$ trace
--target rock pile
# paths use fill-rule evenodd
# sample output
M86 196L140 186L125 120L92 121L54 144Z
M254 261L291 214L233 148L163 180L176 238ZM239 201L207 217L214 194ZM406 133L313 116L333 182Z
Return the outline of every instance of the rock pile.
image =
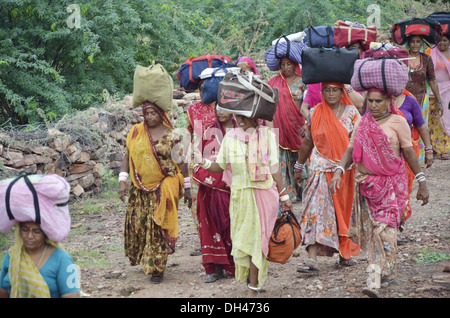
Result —
M71 185L72 198L85 197L88 193L101 191L104 175L109 174L117 175L125 152L127 135L133 125L142 121L141 108L131 109L131 96L126 96L123 100L117 103L112 103L99 108L92 108L68 117L55 124L49 125L43 130L39 136L23 136L22 133L19 139L14 133L7 133L0 131L0 178L10 177L18 174L23 171L32 174L45 174L55 173L65 178ZM174 100L178 108L171 114L175 123L191 104L201 99L198 93L187 93L177 88L174 92Z

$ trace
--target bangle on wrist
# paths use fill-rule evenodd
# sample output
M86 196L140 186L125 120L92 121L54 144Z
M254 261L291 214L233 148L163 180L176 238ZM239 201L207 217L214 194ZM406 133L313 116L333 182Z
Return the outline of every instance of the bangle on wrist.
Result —
M280 196L280 201L283 202L288 201L289 200L289 196L290 195L286 194L282 196Z
M202 163L201 166L201 167L205 169L209 169L212 163L213 162L209 160L205 158L204 158Z
M300 164L297 160L294 165L294 171L300 171L304 170L305 166L305 164Z
M335 173L337 170L341 170L342 171L342 175L345 174L345 170L342 166L338 165L338 167L337 165L334 171Z

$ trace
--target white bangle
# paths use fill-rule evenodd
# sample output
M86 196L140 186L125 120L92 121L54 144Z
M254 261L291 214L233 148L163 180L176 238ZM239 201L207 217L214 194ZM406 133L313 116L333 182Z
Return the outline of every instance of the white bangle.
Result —
M204 158L202 163L201 166L203 168L207 170L208 169L209 169L212 163L212 161L208 159Z
M280 200L282 202L284 202L289 200L289 196L290 195L286 194L282 196L281 195Z
M337 171L335 170L339 170L338 169L342 171L342 175L345 174L345 170L342 166L338 165L338 167L337 165L334 171L335 172Z
M120 172L119 175L118 181L120 182L122 181L126 182L128 180L129 174L130 173L124 172Z
M415 179L418 180L420 176L425 176L424 173L425 172L420 172L415 175Z
M422 182L426 181L426 180L425 176L420 176L422 177L417 178L417 180L419 183Z

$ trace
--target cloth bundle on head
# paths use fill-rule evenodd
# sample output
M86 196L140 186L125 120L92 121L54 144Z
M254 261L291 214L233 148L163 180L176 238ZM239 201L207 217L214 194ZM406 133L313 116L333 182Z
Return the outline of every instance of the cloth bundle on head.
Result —
M134 85L132 101L132 106L135 108L140 106L145 102L151 102L156 104L165 111L170 111L173 107L173 81L170 75L162 65L153 63L149 67L137 66L134 75Z
M70 231L70 226L71 222L69 212L68 203L70 192L70 186L65 179L55 174L43 175L29 175L23 174L16 178L12 178L0 181L0 232L7 232L18 222L34 222L38 224L49 239L55 242L61 242L66 238Z
M282 58L288 58L296 63L301 64L302 60L302 53L307 47L305 43L299 42L290 41L286 36L283 36L277 40L276 44L271 47L265 54L265 59L267 67L272 71L278 71L280 64ZM281 41L282 38L285 41Z

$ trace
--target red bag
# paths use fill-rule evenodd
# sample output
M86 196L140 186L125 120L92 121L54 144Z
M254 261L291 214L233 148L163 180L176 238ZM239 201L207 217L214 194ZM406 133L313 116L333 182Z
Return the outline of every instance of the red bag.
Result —
M411 20L404 21L394 24L391 29L391 36L393 41L398 44L401 45L405 44L411 36L420 36L426 41L431 44L437 44L441 40L442 36L442 28L439 22L431 18L414 18Z
M200 74L207 68L216 68L220 67L225 64L231 63L231 58L223 55L213 55L208 54L198 57L192 57L186 60L181 66L177 74L179 85L187 90L193 90L198 89L198 85L201 81Z
M402 48L397 47L393 47L389 49L385 48L385 44L384 42L380 48L372 48L364 52L364 58L367 58L374 57L372 58L379 57L395 58L400 59L409 58L409 54L408 51ZM408 60L403 60L401 61L408 65Z
M376 27L366 27L362 25L355 23L349 25L343 21L339 20L335 22L334 28L335 32L334 37L334 41L341 47L346 47L356 42L361 42L364 51L370 48L370 42L375 42L377 37L377 32Z

